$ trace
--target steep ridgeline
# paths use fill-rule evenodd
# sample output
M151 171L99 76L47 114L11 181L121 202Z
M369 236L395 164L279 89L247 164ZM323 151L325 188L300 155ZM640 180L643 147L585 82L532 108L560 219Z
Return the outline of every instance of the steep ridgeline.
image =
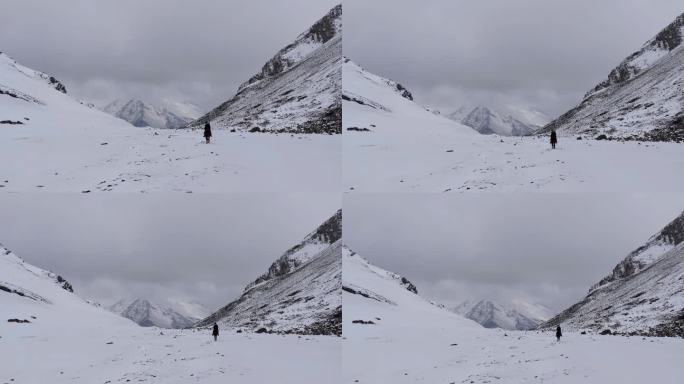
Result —
M401 84L369 72L349 59L344 58L343 73L342 97L345 111L343 125L344 131L361 132L380 132L385 131L390 134L412 133L422 135L425 131L438 132L474 134L472 129L439 114L413 101L413 94Z
M551 311L547 308L543 306L519 301L514 301L504 304L497 303L487 300L482 300L478 301L465 301L453 309L454 312L462 315L478 323L486 328L500 328L510 330L530 330L536 328L551 317Z
M593 286L586 297L541 326L552 327L561 323L572 328L599 331L609 330L613 333L636 335L667 336L677 336L684 337L684 212L642 245L632 252L613 269L612 273Z
M128 123L123 122L95 109L91 105L75 99L68 95L66 86L54 77L45 73L25 67L0 51L0 125L13 125L16 129L27 128L23 131L35 132L39 131L52 132L58 129L63 132L70 128L83 129L90 129L94 126L112 126L113 128L130 127Z
M497 111L484 106L477 106L465 114L462 108L457 109L452 113L448 115L449 118L472 128L476 131L482 134L495 134L505 136L524 136L529 135L537 131L549 121L542 113L530 110Z
M235 96L188 126L192 128L202 127L207 120L216 128L255 132L272 132L340 134L342 114L340 94L342 71L342 5L337 5L296 39L293 43L282 49L264 65L261 71L240 86Z
M224 326L252 331L264 331L281 333L341 335L341 319L342 315L341 288L342 260L341 252L342 212L338 212L325 222L298 244L287 251L271 265L267 272L248 285L240 297L195 325L197 327L208 326L216 322Z
M59 275L29 264L5 247L0 244L0 333L4 334L18 331L12 327L28 326L51 329L56 333L63 327L87 327L130 326L130 321L121 318L103 309L90 304L73 293L74 289L69 282Z
M103 111L128 122L137 127L149 127L165 129L176 129L184 126L197 118L201 115L198 108L191 105L176 103L172 104L183 108L174 108L166 105L159 107L139 100L133 99L128 101L120 100L116 100L104 107Z
M175 308L171 306L154 303L144 299L137 299L133 300L121 300L109 307L109 310L133 321L139 325L145 327L149 327L154 326L162 328L173 328L177 329L190 327L209 313L203 311L198 313L189 313L181 307Z
M410 324L411 327L431 326L431 324L440 324L461 325L480 328L475 322L466 319L459 315L447 310L442 306L431 302L418 295L418 291L415 285L406 278L395 273L379 268L345 246L343 252L343 264L344 318L345 336L348 329L351 334L364 327L372 326L392 329Z
M682 42L684 35L684 13L627 58L611 71L608 78L589 91L579 105L564 114L543 128L542 133L555 129L561 134L598 136L603 134L608 138L630 139L656 141L684 141L684 46Z

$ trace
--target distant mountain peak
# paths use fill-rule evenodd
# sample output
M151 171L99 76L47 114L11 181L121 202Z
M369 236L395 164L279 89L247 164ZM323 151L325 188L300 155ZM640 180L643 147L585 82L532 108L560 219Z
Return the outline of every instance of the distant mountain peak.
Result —
M139 325L145 327L154 326L162 328L171 328L176 329L189 327L202 318L195 315L186 313L181 313L182 307L178 308L174 308L168 305L153 303L146 299L138 298L130 300L121 299L107 309L133 321Z
M165 129L176 129L184 126L197 117L196 107L191 105L184 107L182 103L172 102L167 101L163 107L159 107L149 103L136 99L128 100L116 100L103 107L103 111L128 122L137 127L149 127ZM169 109L173 108L175 112Z
M477 105L471 109L464 107L460 107L448 115L449 118L472 128L482 134L496 134L506 136L524 136L529 135L538 130L548 122L548 118L540 112L530 109L513 108L509 107L498 111L482 105Z
M519 300L515 300L505 303L497 303L493 301L484 299L476 301L465 301L453 309L453 311L479 323L486 328L499 328L513 330L530 330L535 328L551 317L551 311L546 307L536 304L532 304Z

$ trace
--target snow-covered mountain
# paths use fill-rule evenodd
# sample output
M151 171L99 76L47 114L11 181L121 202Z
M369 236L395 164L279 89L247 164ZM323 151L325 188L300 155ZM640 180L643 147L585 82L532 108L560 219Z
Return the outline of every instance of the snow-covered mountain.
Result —
M246 286L242 295L195 325L197 327L207 326L217 322L223 327L237 328L253 331L265 330L270 332L308 334L341 334L342 308L341 278L342 272L341 240L342 228L342 214L340 210L299 243L287 251L270 266L267 272Z
M198 305L173 307L169 305L154 303L144 299L123 300L122 299L108 308L109 310L133 321L139 325L145 327L155 326L162 328L187 328L208 315L208 311L204 310Z
M543 305L533 304L518 300L514 300L509 303L502 304L487 300L480 300L478 301L465 301L453 309L453 311L480 324L486 328L499 328L511 330L529 330L534 329L544 322L550 319L552 315L551 311Z
M343 250L343 275L344 325L346 334L348 328L352 333L354 329L371 325L379 325L391 327L414 322L417 327L424 326L425 322L438 321L445 321L457 327L462 326L473 328L481 328L476 323L450 311L439 305L419 296L417 287L406 278L397 274L383 269L372 264L361 256L345 246Z
M343 119L343 126L345 131L358 132L368 132L387 131L399 137L413 131L429 133L424 131L440 132L441 131L472 134L472 129L433 112L429 109L414 102L411 92L399 83L371 73L359 66L349 59L345 57L343 68L343 82L342 97L345 111Z
M550 121L543 113L537 111L520 109L516 110L505 110L499 111L483 106L477 106L467 112L462 108L457 109L448 115L449 118L472 128L482 134L494 134L506 136L525 136L537 131Z
M611 274L602 279L590 289L586 297L545 323L541 327L553 327L559 323L575 329L587 329L595 331L609 330L613 333L661 336L677 336L684 337L684 212L643 244L632 252L614 268Z
M26 262L4 246L0 245L0 319L8 327L36 326L57 329L61 327L76 328L84 325L88 327L103 326L121 327L130 326L129 321L121 318L80 298L73 293L74 289L70 283L60 275L34 266Z
M253 131L339 134L342 111L340 96L342 53L342 4L336 6L288 45L282 49L264 65L260 71L241 85L235 96L196 121L190 124L190 127L199 127L209 120L215 128Z
M675 141L680 142L684 140L684 64L684 14L682 14L639 49L625 59L609 73L608 78L589 91L578 106L570 110L543 128L542 133L555 129L562 134L580 134L593 136L604 135L609 138L617 138L660 141Z
M198 107L193 105L176 102L170 102L160 107L154 105L137 99L129 100L116 100L103 107L103 111L128 122L137 127L149 127L165 129L176 129L184 126L190 122L198 118L201 114Z

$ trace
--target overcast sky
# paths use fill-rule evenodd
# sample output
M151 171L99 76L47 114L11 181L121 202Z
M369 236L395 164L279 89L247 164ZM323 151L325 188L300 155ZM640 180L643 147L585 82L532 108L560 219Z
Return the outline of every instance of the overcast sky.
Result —
M70 94L99 104L118 98L141 98L157 102L164 98L194 103L208 110L234 95L239 85L261 69L264 63L279 50L291 42L336 4L338 0L192 0L119 0L115 1L91 0L49 1L41 0L3 0L0 27L0 49L26 66L52 74L65 83Z
M482 104L497 107L511 105L538 109L553 117L578 104L584 94L607 76L616 65L676 18L684 9L681 0L514 0L489 0L485 1L455 0L414 1L410 0L344 0L344 53L368 70L400 82L408 88L419 102L450 112L459 106Z
M76 293L85 298L91 298L108 305L120 298L147 298L161 303L168 298L198 302L214 309L229 302L240 294L245 285L266 271L272 262L333 214L342 205L339 195L322 194L290 195L279 194L183 195L172 194L140 195L94 195L90 196L62 194L40 195L5 195L1 200L0 242L30 263L62 275L74 285Z
M469 299L487 299L501 301L520 299L543 304L555 310L561 310L581 299L592 285L611 272L616 264L684 210L684 196L658 195L541 194L465 195L459 197L421 194L369 195L350 194L344 197L344 242L362 256L379 266L402 275L415 283L423 296L451 306Z

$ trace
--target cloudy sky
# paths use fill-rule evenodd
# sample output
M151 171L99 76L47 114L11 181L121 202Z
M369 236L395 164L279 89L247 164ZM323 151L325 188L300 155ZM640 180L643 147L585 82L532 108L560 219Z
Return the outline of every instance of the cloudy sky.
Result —
M97 300L104 304L111 304L119 298L146 298L160 302L169 299L196 301L213 309L226 304L236 297L247 284L263 273L274 260L332 215L341 205L340 197L333 194L279 195L234 194L230 195L130 195L126 194L90 196L59 194L37 195L5 195L0 201L2 243L30 263L61 274L71 282L80 296Z
M362 256L379 266L405 276L416 284L421 295L452 306L469 299L487 299L501 301L520 299L543 304L555 310L564 309L585 295L590 286L609 273L618 262L684 210L684 196L661 195L539 194L487 194L458 196L397 194L393 195L368 195L350 194L344 198L344 242Z
M0 28L0 49L26 66L52 74L65 83L71 94L99 104L118 98L141 98L157 102L163 99L194 103L207 110L233 96L239 85L261 69L262 65L280 49L287 45L336 4L337 0L255 0L120 0L114 1L96 0L47 1L43 0L3 0Z
M684 11L681 0L515 0L491 0L485 1L451 0L414 1L410 0L344 0L344 53L366 69L398 81L410 89L419 102L450 112L461 105L515 106L538 109L553 117L578 104L584 94L607 76L611 69L672 21Z

